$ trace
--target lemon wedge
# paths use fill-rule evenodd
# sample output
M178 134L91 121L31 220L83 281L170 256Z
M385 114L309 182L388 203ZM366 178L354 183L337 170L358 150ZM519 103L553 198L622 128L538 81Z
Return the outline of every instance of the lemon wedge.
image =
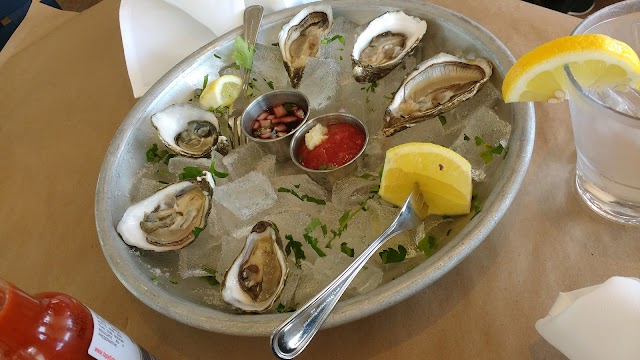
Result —
M566 98L566 91L569 85L563 67L567 64L577 81L582 87L593 89L613 88L625 85L637 87L640 81L640 60L632 48L625 43L601 34L585 34L562 37L543 44L521 57L509 70L504 80L502 90L504 101L508 103L513 102L540 101L557 102Z
M242 84L242 80L240 77L233 75L224 75L209 83L200 95L200 104L206 109L230 106L240 95Z
M429 208L429 214L448 215L461 215L470 213L472 188L471 165L465 158L450 149L431 143L418 143L414 142L400 145L387 150L380 186L379 195L385 200L400 207L411 192L414 184L418 183Z

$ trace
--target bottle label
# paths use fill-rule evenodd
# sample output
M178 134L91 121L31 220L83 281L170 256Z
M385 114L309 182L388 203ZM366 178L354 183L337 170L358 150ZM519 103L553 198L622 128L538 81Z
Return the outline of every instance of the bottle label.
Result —
M131 340L128 336L95 313L91 311L94 325L92 341L89 347L88 354L94 358L100 360L157 360L151 355Z

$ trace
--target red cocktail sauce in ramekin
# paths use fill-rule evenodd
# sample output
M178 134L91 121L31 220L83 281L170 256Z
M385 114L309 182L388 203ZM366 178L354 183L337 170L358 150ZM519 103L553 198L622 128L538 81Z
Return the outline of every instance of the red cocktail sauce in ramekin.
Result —
M304 167L314 170L328 170L339 167L353 160L359 153L365 145L365 135L363 131L354 125L347 123L336 123L327 126L327 138L311 150L307 147L306 143L301 146L298 155L298 160Z

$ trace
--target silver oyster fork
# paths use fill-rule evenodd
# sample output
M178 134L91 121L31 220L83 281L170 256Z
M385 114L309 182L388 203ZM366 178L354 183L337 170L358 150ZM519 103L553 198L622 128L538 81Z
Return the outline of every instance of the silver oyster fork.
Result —
M426 218L428 210L427 206L417 184L413 188L412 192L405 202L400 212L391 225L358 256L339 276L317 295L301 308L294 313L290 318L273 331L271 338L271 346L275 355L281 359L291 359L300 354L309 343L327 318L341 296L360 270L383 243L398 233L415 228Z

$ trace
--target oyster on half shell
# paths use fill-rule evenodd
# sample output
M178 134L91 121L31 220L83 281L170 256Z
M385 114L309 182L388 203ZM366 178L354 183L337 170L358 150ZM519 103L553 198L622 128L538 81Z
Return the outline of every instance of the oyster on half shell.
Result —
M277 228L271 222L260 221L253 228L246 240L244 247L227 272L223 283L222 294L224 301L243 312L252 313L259 313L268 310L274 303L283 289L288 272L285 255L282 249L282 243Z
M315 57L319 49L321 38L328 33L333 23L333 17L331 5L326 4L317 4L305 8L292 18L292 20L283 27L279 34L279 45L283 58L284 65L288 74L293 88L297 88L302 78L303 73L309 57Z
M427 26L426 21L407 15L401 11L386 13L372 20L357 38L352 52L353 74L355 80L361 83L373 82L384 77L402 62L404 58L414 50L426 32Z
M208 157L214 147L218 142L219 125L218 120L214 114L195 105L189 104L173 104L155 114L151 118L152 124L157 131L162 142L172 151L183 156L195 158Z
M125 212L117 226L117 231L127 244L143 249L159 252L179 249L191 243L197 237L192 231L197 227L202 229L206 227L208 214L211 208L211 188L208 181L183 181L166 186L147 198L129 207Z
M452 110L464 101L475 95L492 74L492 65L490 61L482 58L468 59L461 58L445 53L441 53L417 65L416 69L408 75L400 86L386 112L382 131L385 136L389 136L413 126L418 123L446 112Z

